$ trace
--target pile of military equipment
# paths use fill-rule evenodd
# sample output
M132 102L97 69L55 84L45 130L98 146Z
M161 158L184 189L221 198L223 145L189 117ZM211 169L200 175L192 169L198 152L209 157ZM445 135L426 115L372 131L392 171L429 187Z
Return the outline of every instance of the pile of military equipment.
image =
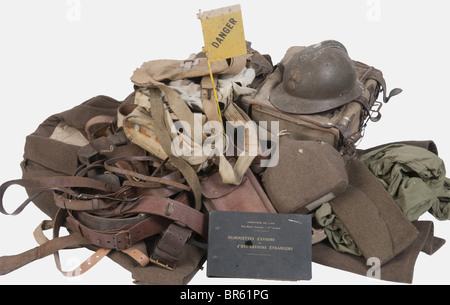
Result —
M211 63L212 79L205 53L194 54L187 60L151 60L135 70L131 78L135 90L122 102L103 96L97 96L67 111L50 116L26 139L22 178L5 182L0 189L0 213L16 216L31 202L51 218L36 229L35 236L39 246L24 253L0 258L0 273L4 275L45 256L55 255L58 269L66 276L81 275L106 256L130 271L136 284L187 284L206 261L208 248L208 216L210 211L227 211L311 215L313 229L312 246L312 261L317 263L367 276L367 261L376 257L382 269L381 280L411 283L415 261L420 251L432 254L446 242L433 236L433 222L417 220L428 210L439 220L450 219L450 180L445 177L445 168L433 142L415 141L392 143L365 150L355 148L369 122L379 121L381 105L402 91L398 89L387 92L385 80L380 70L350 58L345 47L340 42L329 40L311 46L290 48L280 63L274 66L269 55L262 55L247 43L248 54ZM62 271L58 250L85 247L95 252L91 258L73 271ZM5 192L12 185L21 185L30 196L11 214L4 209L3 200ZM53 228L53 239L48 239L42 232ZM70 234L59 237L61 227L66 227Z

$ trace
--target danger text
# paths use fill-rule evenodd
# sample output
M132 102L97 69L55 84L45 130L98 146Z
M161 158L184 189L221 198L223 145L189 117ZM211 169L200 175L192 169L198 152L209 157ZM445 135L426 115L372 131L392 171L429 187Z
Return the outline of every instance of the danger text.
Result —
M234 18L230 18L223 28L222 27L222 31L216 37L214 42L212 42L212 46L216 48L219 48L220 46L227 37L231 32L237 23L237 22Z

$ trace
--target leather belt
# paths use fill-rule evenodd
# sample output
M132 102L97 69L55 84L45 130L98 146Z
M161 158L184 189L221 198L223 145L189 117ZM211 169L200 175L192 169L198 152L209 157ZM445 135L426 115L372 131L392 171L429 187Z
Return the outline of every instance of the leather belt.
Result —
M73 230L79 233L95 245L103 248L120 250L124 250L130 248L134 244L144 239L162 232L166 229L170 222L163 217L155 216L151 216L143 220L132 226L126 225L121 228L109 231L100 231L90 228L83 224L70 213L66 220L69 227Z
M110 185L94 179L82 177L70 176L57 176L55 177L47 177L24 179L12 180L5 183L0 186L0 212L6 215L17 215L36 197L44 191L53 190L59 190L63 192L67 192L69 188L75 187L84 188L88 188L103 192L113 193L119 191L121 187ZM31 189L35 189L37 192L26 200L13 212L9 213L4 209L3 198L6 191L11 185L19 185L25 188Z
M87 270L86 266L108 254L111 249L124 252L133 257L142 265L146 265L150 261L170 270L174 269L184 245L194 232L205 238L207 234L207 223L205 214L195 209L189 205L187 193L182 191L191 190L188 186L184 185L184 178L177 172L172 172L161 178L155 176L156 170L152 176L133 174L136 180L127 180L132 183L137 182L138 191L134 189L134 185L123 186L80 176L43 177L38 179L23 179L10 181L0 186L0 212L5 214L16 215L22 211L41 191L53 190L56 204L61 208L54 222L54 241L47 241L53 246L45 255L54 253L58 268L64 274L69 276ZM60 267L58 250L64 248L57 241L66 241L66 237L59 237L58 230L64 223L72 231L69 242L74 243L91 244L100 247L99 252L84 265L72 272L63 272ZM8 187L15 184L38 191L36 195L30 197L11 213L6 212L3 205L3 197ZM116 158L102 164L106 167L120 175L132 174L126 170L113 166L118 162L133 161L152 161L147 157L136 157L132 158ZM150 258L135 246L151 236L162 235L157 243ZM82 175L89 170L101 166L101 160L80 171ZM29 262L22 259L25 254L15 257L18 262L16 268ZM88 194L80 194L72 188L86 189L88 193L96 191L94 195ZM167 197L174 195L183 192L176 200ZM40 257L38 248L33 260Z
M84 225L89 228L98 231L108 231L119 230L127 226L131 227L150 217L150 215L144 214L140 214L136 216L123 218L110 218L100 217L96 215L91 214L87 212L71 211L73 217L79 221Z
M151 196L143 196L134 203L125 203L120 211L122 215L143 213L161 216L185 225L195 232L204 237L207 237L207 222L203 213L179 201L168 198L155 197Z
M166 218L155 215L140 214L134 217L124 218L106 218L100 217L83 212L69 212L66 220L69 228L79 233L93 244L105 249L114 249L118 251L123 251L135 259L139 263L144 266L150 262L173 271L180 256L184 245L192 234L192 230L180 223L176 222L172 222ZM136 254L137 249L131 248L142 240L158 234L162 234L162 236L155 246L153 253L149 258L140 251Z
M181 254L183 247L186 242L190 237L193 231L185 227L180 226L172 222L168 227L159 241L155 247L153 255L150 258L150 262L158 265L170 270L174 270L179 257Z

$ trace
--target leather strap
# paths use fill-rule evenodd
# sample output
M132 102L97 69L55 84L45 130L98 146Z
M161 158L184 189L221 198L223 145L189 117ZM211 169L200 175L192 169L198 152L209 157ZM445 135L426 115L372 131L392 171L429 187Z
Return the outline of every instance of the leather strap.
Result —
M125 217L101 217L93 214L89 212L79 211L70 211L71 215L85 226L95 231L102 232L108 232L119 231L127 227L132 227L136 225L150 217L152 215L143 214L139 214L135 216Z
M189 199L186 193L182 193L176 200L154 196L144 195L135 201L121 204L114 209L94 211L99 217L87 213L70 211L74 219L73 224L77 227L79 222L86 227L98 231L105 231L116 234L118 230L124 227L128 228L135 225L144 220L144 218L158 216L184 224L202 236L206 237L206 217L203 213L196 210L189 206Z
M144 213L154 215L158 215L171 220L185 225L201 236L206 237L207 235L207 223L205 214L183 203L173 199L149 196L143 196L134 203L126 203L120 211L122 215Z
M190 191L190 187L186 185L171 179L168 179L143 175L136 172L121 168L117 167L115 164L122 161L129 161L133 160L142 161L152 161L155 159L152 157L146 157L148 156L138 157L137 156L130 158L126 157L120 158L116 158L105 161L104 166L106 170L120 174L130 176L143 181L156 183L154 187L160 187L165 185L170 186L176 187L182 190Z
M86 122L85 127L85 131L87 135L89 141L91 141L101 136L105 136L108 134L99 135L100 131L103 131L107 126L108 128L109 124L115 120L114 116L103 115L99 115L92 118ZM94 126L99 125L99 124L103 125L101 127L94 130L92 130Z
M64 276L71 277L77 276L81 275L86 272L100 261L104 257L111 251L109 249L100 248L93 254L75 269L71 271L63 271L59 265L59 270ZM43 231L51 229L54 227L53 221L43 221L35 230L33 233L36 241L41 245L45 244L50 240L44 235Z
M170 270L174 270L177 262L182 251L183 247L192 234L192 230L185 227L180 226L174 223L171 223L164 233L161 239L160 239L155 247L154 252L150 259L151 262L158 265Z
M0 186L0 212L6 215L17 215L31 202L44 191L53 190L59 190L67 193L69 187L82 188L88 188L103 192L113 193L121 189L120 187L110 185L94 179L81 177L69 176L57 176L55 177L45 177L13 180L6 182ZM19 185L28 189L36 189L40 190L26 200L13 212L9 213L4 209L3 198L6 191L11 185Z
M150 259L147 253L146 245L144 242L140 242L130 247L132 248L122 250L122 252L128 255L134 259L137 263L143 267L147 266L150 262Z
M82 275L94 266L102 259L106 256L111 252L111 249L110 249L101 248L96 251L82 263L77 267L74 269L70 271L63 271L61 266L57 266L59 271L65 276L68 277L74 277Z
M101 137L93 140L88 144L80 148L77 153L79 161L83 164L89 164L95 161L95 157L102 154L111 154L117 147L125 145L128 143L128 139L124 132L119 132L106 137Z
M58 207L69 210L81 211L94 210L107 209L118 203L122 201L121 199L107 197L103 197L97 196L96 198L79 200L70 199L56 193L55 192L54 197L55 203Z
M84 245L88 245L91 243L79 234L72 234L70 235L50 240L44 244L22 253L17 255L0 257L0 275L5 275L34 261L55 253L57 251L67 248L79 247Z
M106 231L97 231L87 227L70 214L66 219L69 227L74 231L78 232L91 242L92 244L103 248L121 250L128 249L134 244L144 239L157 234L163 231L168 226L170 222L163 217L156 216L152 216L131 227L126 226L118 230Z
M0 257L0 275L5 275L34 261L53 254L58 258L57 265L58 269L61 270L59 259L58 251L62 249L71 248L79 248L87 245L91 245L91 243L79 233L74 233L67 236L59 237L59 229L62 224L65 213L58 212L53 223L54 238L51 240L41 237L44 235L34 234L40 236L40 242L43 242L39 246L17 255ZM48 222L44 222L40 225L48 227Z

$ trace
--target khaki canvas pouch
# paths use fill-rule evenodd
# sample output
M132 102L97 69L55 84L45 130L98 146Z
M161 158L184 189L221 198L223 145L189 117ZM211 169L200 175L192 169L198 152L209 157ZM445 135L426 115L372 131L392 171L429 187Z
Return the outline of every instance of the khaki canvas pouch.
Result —
M205 56L201 54L194 55L185 60L172 60L166 59L154 60L143 63L140 68L138 68L131 78L134 83L139 79L138 73L145 73L152 77L155 81L174 80L179 80L200 77L209 75L210 73L208 62ZM229 60L222 60L211 62L211 69L213 74L226 74L235 75L242 71L247 64L247 60L251 57L251 54L247 54L235 57L234 57Z

